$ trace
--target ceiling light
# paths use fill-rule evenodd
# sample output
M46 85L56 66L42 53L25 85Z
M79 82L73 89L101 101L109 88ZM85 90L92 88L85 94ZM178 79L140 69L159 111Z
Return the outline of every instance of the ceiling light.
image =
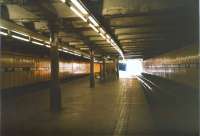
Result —
M59 0L64 3L67 1L65 0Z
M0 34L6 36L8 35L8 33L0 31Z
M16 39L22 40L28 42L30 40L19 36L14 35L10 36Z
M90 24L89 25L92 29L98 33L99 31L98 30L94 25Z
M91 58L88 56L83 56L84 58L89 59Z
M44 45L44 44L39 42L33 41L31 42L38 45Z
M111 38L111 43L115 44L114 40L112 39Z
M86 11L86 10L81 4L78 0L71 0L71 1L77 8L78 9L85 15L89 13Z
M71 10L78 16L85 22L87 22L87 19L77 10L73 7L70 7Z
M110 40L108 39L105 40L109 43L110 43Z
M63 51L60 47L58 50L59 51Z
M88 18L89 22L90 21L89 25L92 29L98 33L99 33L100 30L100 34L105 40L106 38L106 41L114 47L115 47L115 48L124 59L123 54L123 53L116 43L115 43L113 39L112 41L110 35L106 34L108 35L104 36L105 32L106 33L103 28L99 28L99 31L97 27L99 27L99 25L97 21L94 17L90 16ZM75 9L74 7L70 7L71 9L72 10L81 18L86 22L87 22L87 20L84 16L84 15L88 15L87 9L84 6L81 2L80 0L71 0L72 4L77 8ZM78 12L80 11L81 13Z
M107 39L106 38L102 33L100 33L100 37L101 35L103 39Z
M106 36L108 39L112 39L111 38L107 33Z
M8 35L8 29L2 26L0 26L0 34L6 36Z
M105 34L106 32L101 28L99 29L101 33Z
M8 28L1 26L0 26L0 28L8 30L6 29Z
M50 42L49 41L45 41L46 44L50 45Z
M44 45L49 48L52 46L48 45Z
M93 24L95 25L93 26L99 26L99 25L96 21L92 16L89 16L88 18L92 23Z
M32 37L32 39L42 42L43 40L40 39L35 37Z
M79 48L82 50L89 50L89 48L85 47L83 48Z
M20 35L25 36L29 36L26 34L21 32L15 31L10 31Z

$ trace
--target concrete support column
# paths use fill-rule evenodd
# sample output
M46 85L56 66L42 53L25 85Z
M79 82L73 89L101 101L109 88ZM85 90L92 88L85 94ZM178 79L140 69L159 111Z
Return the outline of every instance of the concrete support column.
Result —
M102 82L104 78L103 75L103 63L100 63L100 79Z
M106 61L104 57L103 59L103 78L104 82L106 78Z
M51 47L50 51L51 63L51 76L50 99L50 105L51 111L56 112L60 111L61 107L61 91L59 81L59 59L58 44L58 40L57 33L53 32L52 31L51 38Z
M94 67L94 52L91 48L90 53L90 59L91 57L90 62L90 87L93 88L95 87L95 80Z

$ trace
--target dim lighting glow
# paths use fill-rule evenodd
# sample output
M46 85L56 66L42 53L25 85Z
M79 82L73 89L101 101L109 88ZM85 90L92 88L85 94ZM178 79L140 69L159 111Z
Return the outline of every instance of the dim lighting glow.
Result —
M87 22L87 19L77 10L73 7L70 7L71 10L78 16L85 22Z
M74 5L74 6L78 7L76 8L78 9L85 15L89 14L88 13L86 10L81 4L78 0L71 0L71 1Z
M94 25L90 24L89 25L92 29L98 33L99 31L98 30Z

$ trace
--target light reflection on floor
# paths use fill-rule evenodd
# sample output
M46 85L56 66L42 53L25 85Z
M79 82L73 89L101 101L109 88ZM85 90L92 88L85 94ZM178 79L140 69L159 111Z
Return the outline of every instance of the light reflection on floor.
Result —
M126 71L121 71L120 69L119 74L120 78L135 78L136 75L139 75L143 72L142 61L141 59L130 59L122 61L119 63L125 63L126 65Z

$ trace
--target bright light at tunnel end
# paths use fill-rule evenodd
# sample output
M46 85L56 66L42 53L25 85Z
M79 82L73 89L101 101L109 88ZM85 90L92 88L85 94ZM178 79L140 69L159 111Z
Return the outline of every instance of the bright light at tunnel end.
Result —
M140 59L125 59L127 60L122 60L118 62L121 64L125 64L123 65L127 67L126 68L125 71L121 70L120 69L119 73L120 78L134 78L136 76L141 75L143 71L143 67L142 62L144 60Z

